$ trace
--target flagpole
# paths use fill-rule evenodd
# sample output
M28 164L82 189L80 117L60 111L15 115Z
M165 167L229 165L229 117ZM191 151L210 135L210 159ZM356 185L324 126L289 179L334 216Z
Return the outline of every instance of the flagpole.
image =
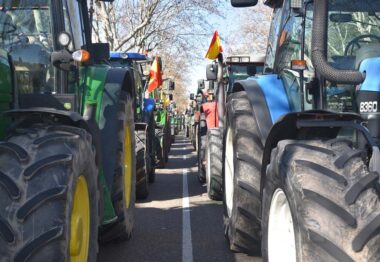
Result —
M223 77L223 54L219 52L218 59L218 69L217 80L218 84L217 93L217 106L219 123L218 127L220 128L224 128L224 124L225 110L224 106L225 98L224 84Z

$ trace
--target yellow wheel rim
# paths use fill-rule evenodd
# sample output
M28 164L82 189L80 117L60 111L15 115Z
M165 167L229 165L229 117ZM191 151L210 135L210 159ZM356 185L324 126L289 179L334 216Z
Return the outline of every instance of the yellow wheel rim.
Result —
M123 172L124 190L124 194L125 204L126 208L129 208L131 199L132 181L132 149L131 132L130 128L127 126L125 127L124 148L124 168Z
M77 181L76 187L73 200L73 205L71 217L70 246L70 262L85 262L88 260L88 256L90 233L90 209L88 188L86 180L83 176L80 176Z

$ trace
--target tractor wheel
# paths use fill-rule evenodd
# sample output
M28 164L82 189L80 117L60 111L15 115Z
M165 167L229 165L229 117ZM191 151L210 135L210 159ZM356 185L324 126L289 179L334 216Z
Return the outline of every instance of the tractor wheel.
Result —
M120 146L118 150L118 158L117 160L118 166L116 167L112 190L112 198L113 204L118 220L110 225L108 225L103 229L101 238L102 242L107 242L115 240L128 240L131 236L132 231L134 224L135 196L136 184L136 159L135 148L133 100L126 92L122 91L120 97L119 109L118 114L119 124L117 138L119 142Z
M164 140L165 148L164 157L165 163L168 163L168 158L171 146L171 140L170 129L168 126L165 130L165 142Z
M158 168L164 168L165 166L164 158L163 157L162 140L162 134L160 129L156 129L155 132L154 142L155 148L155 161Z
M148 165L150 165L150 161L147 161L148 157L147 155L146 138L145 139L146 134L145 130L135 131L136 151L136 199L145 199L149 195L148 174Z
M209 198L213 200L223 200L222 186L223 187L222 177L223 159L223 142L221 132L219 128L208 129L207 139L206 158L207 159L206 164L207 165L206 170L206 174L207 190Z
M367 167L362 158L364 152L352 148L346 141L294 141L286 140L278 143L277 147L272 151L271 162L267 169L263 193L263 218L262 222L263 238L263 261L285 261L318 261L380 261L380 199L374 187L379 178L379 173L369 172Z
M149 183L154 183L155 181L155 166L156 168L155 161L155 152L154 148L155 130L155 124L154 119L152 114L151 120L148 126L147 125L146 136L146 154L147 160L148 169L147 167L148 177Z
M193 145L194 151L198 152L198 123L195 123L195 124L192 129L193 129L192 138L192 143Z
M260 139L257 123L249 100L245 92L238 92L230 95L228 99L227 108L227 125L224 150L224 169L223 190L224 220L225 235L229 243L231 251L242 252L256 255L260 253L261 248L260 229L261 225L259 219L261 208L260 192L261 166L263 151L263 146Z
M98 249L99 204L98 171L95 162L95 153L91 135L82 129L69 126L50 126L39 124L24 128L16 129L4 142L0 143L0 261L96 261Z
M197 147L198 167L198 178L199 182L203 184L204 183L206 182L205 157L205 153L207 145L206 146L207 138L207 125L206 120L202 119L201 119L198 126L197 143Z

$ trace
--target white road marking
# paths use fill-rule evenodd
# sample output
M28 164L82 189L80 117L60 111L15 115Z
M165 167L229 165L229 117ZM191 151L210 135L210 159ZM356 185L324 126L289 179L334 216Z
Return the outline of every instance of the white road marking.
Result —
M190 210L189 205L188 182L188 177L187 173L188 173L187 169L183 169L183 187L182 210L183 210L182 217L182 262L193 262L192 238L191 229Z

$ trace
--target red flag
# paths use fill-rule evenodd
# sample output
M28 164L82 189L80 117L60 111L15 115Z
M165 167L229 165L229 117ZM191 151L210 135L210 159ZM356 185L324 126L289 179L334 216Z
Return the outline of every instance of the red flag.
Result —
M223 50L218 32L219 31L215 31L215 32L212 39L209 49L206 55L206 59L207 58L211 60L215 60L218 56L219 54L223 52Z
M148 86L148 92L150 93L154 91L157 88L162 85L162 75L159 60L158 62L158 57L156 56L150 70L149 76L150 78Z

